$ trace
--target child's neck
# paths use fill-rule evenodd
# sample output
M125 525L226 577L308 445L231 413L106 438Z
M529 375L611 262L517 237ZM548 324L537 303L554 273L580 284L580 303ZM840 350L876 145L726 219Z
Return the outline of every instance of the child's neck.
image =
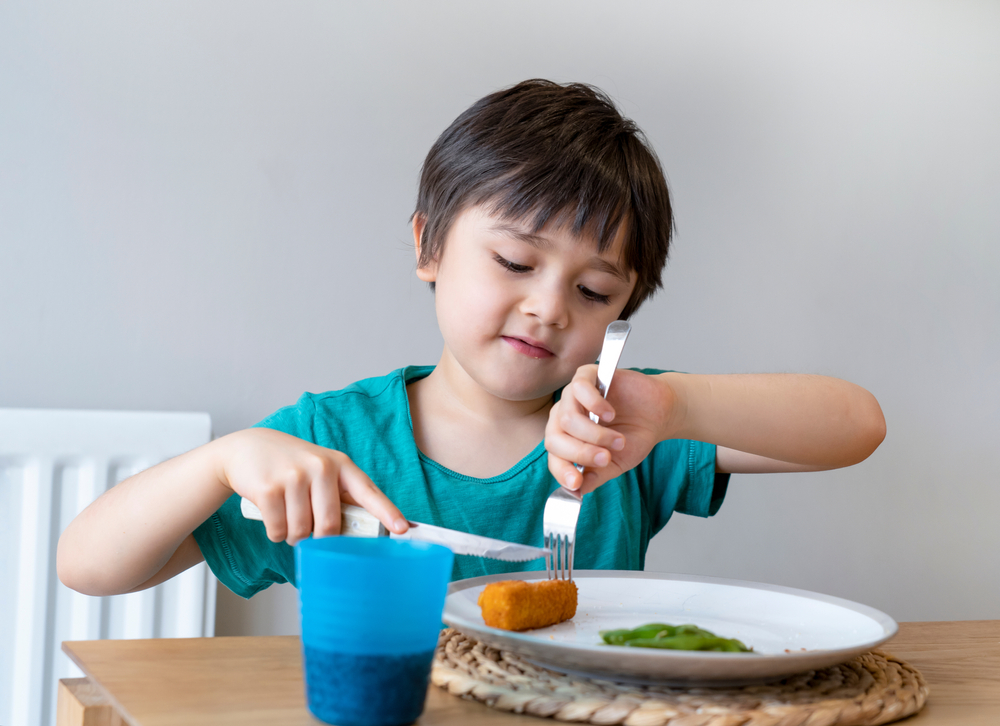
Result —
M459 473L477 478L488 478L502 474L534 450L543 439L549 411L553 403L552 396L525 401L512 401L498 397L480 387L446 350L438 365L430 375L407 386L415 440L418 447L424 454L441 465Z

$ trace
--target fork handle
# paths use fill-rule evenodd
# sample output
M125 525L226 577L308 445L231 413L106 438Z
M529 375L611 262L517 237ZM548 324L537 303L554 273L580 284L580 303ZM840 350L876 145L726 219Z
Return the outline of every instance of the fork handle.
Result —
M605 399L613 377L624 346L631 328L630 324L626 321L615 321L608 325L603 343L598 370L597 382L596 387ZM592 422L599 424L601 419L592 412L588 412ZM585 467L580 464L573 464L580 473L584 472Z

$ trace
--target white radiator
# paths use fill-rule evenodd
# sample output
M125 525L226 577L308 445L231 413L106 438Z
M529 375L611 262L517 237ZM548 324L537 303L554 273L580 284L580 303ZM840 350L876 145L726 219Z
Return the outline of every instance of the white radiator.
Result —
M5 726L54 725L58 679L83 675L60 650L61 641L107 638L195 637L214 635L216 581L204 562L159 586L142 592L112 597L89 597L70 590L58 581L55 566L57 538L70 521L103 491L136 472L210 441L211 421L206 413L174 413L0 409L0 725Z

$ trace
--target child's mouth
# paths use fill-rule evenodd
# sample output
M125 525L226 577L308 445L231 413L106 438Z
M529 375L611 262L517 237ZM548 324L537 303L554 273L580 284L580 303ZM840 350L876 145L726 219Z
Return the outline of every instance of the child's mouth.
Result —
M519 338L502 336L503 340L509 344L517 351L532 358L542 358L553 357L553 353L545 348L531 344Z

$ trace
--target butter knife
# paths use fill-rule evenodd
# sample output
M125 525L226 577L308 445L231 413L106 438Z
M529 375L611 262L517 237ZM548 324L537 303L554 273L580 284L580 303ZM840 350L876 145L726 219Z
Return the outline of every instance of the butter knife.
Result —
M410 521L408 531L403 534L390 533L376 517L360 507L348 504L341 504L341 536L358 537L381 537L388 536L394 539L421 541L443 545L457 554L479 556L511 562L524 562L545 557L550 553L548 549L514 543L478 535L470 534L437 526ZM246 519L263 520L260 509L248 499L241 498L241 512Z

